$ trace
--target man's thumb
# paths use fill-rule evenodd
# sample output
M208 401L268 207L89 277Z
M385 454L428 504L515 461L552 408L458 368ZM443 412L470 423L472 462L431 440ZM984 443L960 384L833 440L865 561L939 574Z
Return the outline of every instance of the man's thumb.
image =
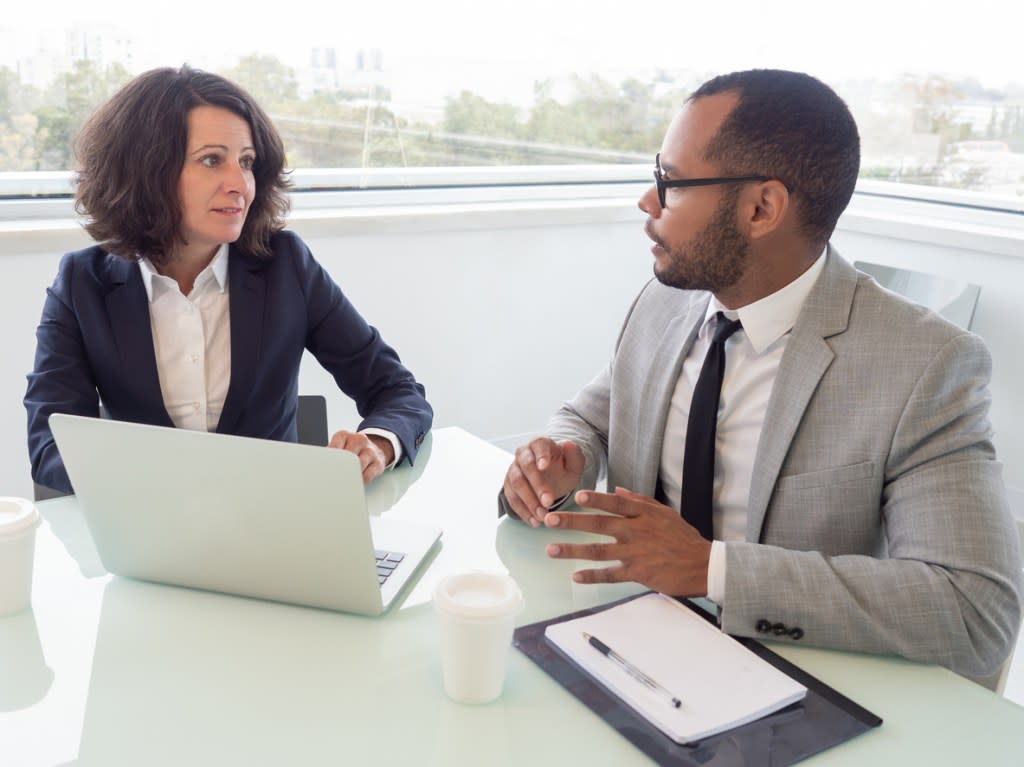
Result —
M560 443L564 465L569 472L578 475L582 474L585 466L585 458L583 453L573 441L566 440Z

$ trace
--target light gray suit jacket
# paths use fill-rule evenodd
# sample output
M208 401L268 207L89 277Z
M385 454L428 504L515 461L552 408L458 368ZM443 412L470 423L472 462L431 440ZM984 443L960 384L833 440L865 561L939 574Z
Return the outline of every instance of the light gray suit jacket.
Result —
M886 291L830 250L823 272L805 302L786 347L771 394L755 458L748 507L746 541L726 544L727 570L721 624L725 632L756 637L759 620L802 630L804 643L875 653L892 653L978 675L992 673L1009 653L1021 620L1022 579L1018 537L1008 507L988 420L991 358L981 339ZM707 310L709 293L672 289L652 280L641 293L628 313L611 364L553 417L546 432L554 438L575 440L587 458L581 488L590 488L606 473L609 484L652 496L656 491L666 415L679 372Z

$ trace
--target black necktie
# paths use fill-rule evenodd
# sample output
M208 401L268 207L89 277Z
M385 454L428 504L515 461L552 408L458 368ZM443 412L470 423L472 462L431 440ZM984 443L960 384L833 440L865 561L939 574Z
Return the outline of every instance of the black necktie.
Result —
M730 321L719 311L716 315L716 329L695 387L689 413L684 455L681 500L681 511L684 519L696 528L705 539L713 540L712 514L712 496L714 476L716 430L721 387L725 368L724 342L742 326L739 320Z

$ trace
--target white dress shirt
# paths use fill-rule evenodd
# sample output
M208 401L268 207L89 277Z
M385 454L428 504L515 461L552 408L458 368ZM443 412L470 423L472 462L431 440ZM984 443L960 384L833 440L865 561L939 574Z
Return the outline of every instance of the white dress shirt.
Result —
M229 385L231 368L230 311L228 277L228 244L220 247L211 262L198 275L189 294L185 297L175 279L159 274L149 259L139 258L139 266L149 303L151 327L159 380L165 408L177 428L215 432L220 419ZM366 428L359 433L384 437L393 445L395 457L387 469L401 461L402 449L396 435L384 429Z
M725 342L726 366L722 385L716 435L716 452L712 510L714 538L708 576L708 598L721 604L725 588L725 541L745 539L748 497L755 455L773 385L787 341L805 300L824 267L824 250L817 260L798 278L773 294L736 310L727 310L713 296L697 337L685 360L672 397L666 421L659 474L662 490L668 505L680 508L683 458L689 412L692 395L715 329L715 315L720 311L730 320L740 319L743 327Z
M151 327L159 380L165 408L177 428L215 432L221 415L230 381L231 357L229 304L227 274L228 258L227 245L222 245L209 265L198 275L188 296L183 295L176 280L159 274L147 258L138 261L149 301Z

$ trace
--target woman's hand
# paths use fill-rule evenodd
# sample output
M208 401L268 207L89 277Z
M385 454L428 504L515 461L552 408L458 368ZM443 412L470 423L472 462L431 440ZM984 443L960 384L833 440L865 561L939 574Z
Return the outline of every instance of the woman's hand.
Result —
M390 441L383 437L376 435L369 435L342 430L335 433L329 443L328 447L347 451L356 455L359 460L364 484L368 484L372 480L381 474L394 459L394 449Z

